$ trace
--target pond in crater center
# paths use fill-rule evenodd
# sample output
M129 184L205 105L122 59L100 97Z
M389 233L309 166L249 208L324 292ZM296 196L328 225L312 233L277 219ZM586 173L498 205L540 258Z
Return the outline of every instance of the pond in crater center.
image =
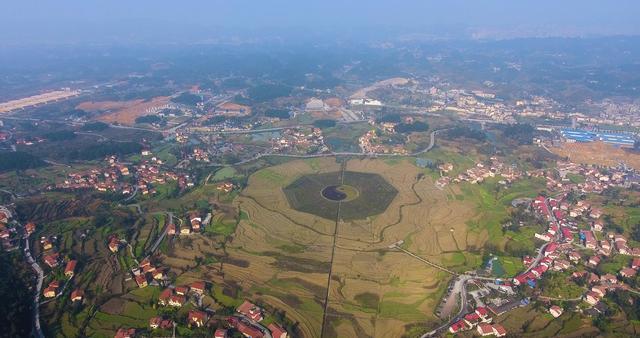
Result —
M358 197L359 193L357 189L351 186L347 185L332 185L326 187L321 191L321 195L325 198L329 200L337 202L342 201L350 201Z

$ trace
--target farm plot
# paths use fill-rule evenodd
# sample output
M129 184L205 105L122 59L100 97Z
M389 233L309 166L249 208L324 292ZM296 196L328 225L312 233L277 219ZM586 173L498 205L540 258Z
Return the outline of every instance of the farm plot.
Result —
M465 250L482 246L487 236L469 233L466 224L479 215L470 201L451 199L452 191L441 191L409 160L386 161L377 159L351 160L346 162L345 181L337 182L342 166L333 159L319 159L294 161L260 170L249 178L247 187L234 201L234 205L246 213L246 218L240 221L231 242L226 245L227 256L222 264L222 284L239 287L241 296L261 301L286 312L288 317L298 322L301 334L306 337L319 337L322 329L325 299L328 299L325 332L326 337L361 336L401 336L413 327L435 327L438 322L433 313L450 277L405 254L388 248L394 241L405 240L404 247L433 261L458 269L474 268L481 261ZM324 198L321 193L323 186L344 184L357 189L357 197L341 204L345 207L370 192L368 184L375 186L379 183L370 177L379 177L389 187L381 190L394 192L382 211L372 212L380 203L367 201L365 213L341 215L337 218L313 209L323 199L331 206L339 204ZM309 207L306 211L295 210L298 202ZM342 190L348 200L352 191ZM289 195L294 188L294 201ZM310 184L319 189L310 189Z

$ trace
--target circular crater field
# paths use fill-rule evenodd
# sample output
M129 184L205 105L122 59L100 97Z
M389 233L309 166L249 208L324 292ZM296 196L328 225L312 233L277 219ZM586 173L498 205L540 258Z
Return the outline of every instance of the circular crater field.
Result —
M312 214L329 219L336 219L339 209L341 219L346 220L361 219L384 212L395 197L398 191L379 174L345 171L319 174L310 174L302 176L283 189L291 208L303 212Z

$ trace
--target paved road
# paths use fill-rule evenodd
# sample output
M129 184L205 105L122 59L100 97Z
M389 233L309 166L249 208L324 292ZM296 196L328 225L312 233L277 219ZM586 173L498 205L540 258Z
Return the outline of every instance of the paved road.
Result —
M427 147L419 151L408 154L398 154L376 153L352 152L332 152L319 154L303 155L288 154L268 153L261 153L251 158L231 164L223 163L211 163L207 166L212 166L229 167L241 165L266 157L275 157L298 158L302 159L327 157L346 156L375 157L387 157L410 156L416 156L430 151L435 145L436 139L436 135L440 132L448 129L434 130L430 135L430 142Z
M167 221L165 221L165 224L163 230L161 234L156 240L154 244L152 246L149 251L149 255L151 255L155 252L162 241L165 237L168 231L168 226L173 223L173 219L174 215L172 212L166 212L169 217Z
M44 273L42 269L34 259L31 255L28 237L24 237L25 247L24 251L28 262L29 262L38 275L38 279L36 291L34 298L34 309L33 318L35 330L35 336L38 338L44 338L41 328L40 324L39 311L39 300L42 288L44 276Z

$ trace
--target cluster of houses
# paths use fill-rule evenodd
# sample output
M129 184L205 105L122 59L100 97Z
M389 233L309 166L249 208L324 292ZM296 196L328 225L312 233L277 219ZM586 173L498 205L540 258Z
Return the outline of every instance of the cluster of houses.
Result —
M640 268L640 248L629 248L627 240L623 235L611 233L599 235L603 239L598 240L596 233L602 233L605 229L601 220L602 210L592 206L584 201L578 201L574 204L570 203L562 198L548 198L540 196L532 200L532 206L535 211L549 221L549 226L546 233L540 234L536 233L535 238L549 242L542 247L542 256L537 259L526 255L523 259L523 264L528 267L525 272L513 278L514 285L528 285L534 288L537 282L547 270L564 271L582 263L587 270L574 271L571 277L577 280L582 279L592 288L583 295L583 301L593 306L589 311L595 314L602 313L600 300L605 296L608 290L620 288L629 289L628 285L621 283L615 275L607 273L599 275L593 272L605 257L614 253L635 256L630 265L622 268L618 272L620 278L634 278ZM571 218L578 218L588 223L587 228L579 229L576 221ZM549 312L555 317L561 315L562 311L559 307L552 307ZM594 255L585 255L580 251L590 250Z
M203 148L195 148L194 147L193 152L189 158L199 162L203 162L207 163L211 161L210 160L209 155L207 151L202 149Z
M12 213L8 209L3 206L0 206L0 240L2 244L2 248L5 250L12 250L16 248L15 242L17 242L17 238L18 230L15 226L15 224L10 224ZM27 236L28 236L35 231L35 224L29 222L25 227L25 231Z
M267 329L273 338L287 338L288 335L285 329L275 323L270 323L267 327L259 324L264 318L264 310L258 306L246 300L241 305L236 308L236 315L230 316L227 320L228 327L233 328L247 337L258 338L266 337ZM187 297L191 294L197 297L202 297L205 291L206 284L202 281L197 281L187 285L177 286L174 288L167 288L162 291L158 299L158 304L162 306L181 307L187 302ZM206 326L210 315L203 311L197 310L190 310L187 317L187 324L191 326L200 327ZM160 317L155 317L150 320L149 324L152 329L163 328L170 328L175 324L171 321ZM228 329L222 328L217 328L213 337L226 338L230 336Z
M172 236L176 235L178 233L181 235L189 235L203 231L206 226L211 222L212 214L208 212L204 220L198 212L193 211L189 213L188 218L189 222L187 226L183 224L178 230L175 224L169 224L168 226L167 235Z
M164 306L181 307L187 302L187 298L191 292L195 296L200 297L204 294L206 287L205 282L201 281L195 281L189 285L185 285L177 286L174 288L167 288L163 290L159 296L158 300L158 304Z
M359 147L363 153L372 154L397 154L401 155L408 154L408 150L405 148L404 144L389 144L380 140L379 133L379 129L373 129L368 131L363 135L359 139ZM383 124L381 130L385 130Z
M231 182L220 182L216 187L217 190L222 192L225 193L230 193L235 187L235 185Z
M436 182L436 186L441 189L451 183L470 182L468 183L477 184L482 183L485 179L499 176L501 177L500 184L508 184L513 182L520 178L527 173L524 173L512 165L510 166L507 165L494 156L490 158L489 163L484 163L480 162L476 163L474 167L468 169L455 177L446 176L446 174L453 170L453 164L449 163L443 163L438 166L441 176Z
M547 186L550 190L566 192L572 191L576 191L580 193L594 193L598 194L611 187L618 187L629 188L633 186L640 186L640 174L633 169L625 166L602 168L596 166L563 161L557 161L557 170L560 177L556 178L551 175L545 175L547 182ZM580 175L585 180L582 182L571 182L569 174Z
M166 268L159 267L152 264L150 259L147 257L140 262L138 267L132 268L131 272L136 283L138 287L143 288L149 285L150 281L155 281L160 282L164 280L166 276Z
M69 280L74 277L76 271L77 261L75 260L68 260L65 264L59 253L55 252L54 243L57 237L41 237L40 244L44 253L43 258L44 263L51 269L55 269L64 264L64 276ZM54 298L60 295L60 281L53 279L43 291L43 296L46 298ZM84 295L82 290L77 289L72 292L71 298L72 302L81 301Z
M119 162L117 156L110 156L105 159L107 165L101 168L96 168L81 172L70 173L66 179L62 182L48 187L49 190L54 189L69 189L73 190L88 189L94 189L101 192L114 192L129 195L133 193L137 190L143 195L154 194L156 191L152 184L163 184L169 181L178 181L178 185L182 189L195 185L188 174L178 174L174 172L161 170L162 161L154 156L150 160L144 159L138 164L133 166L137 181L135 185L128 182L126 178L132 175L131 169L126 165ZM145 156L152 156L151 152L143 149L142 154Z
M274 338L287 338L288 334L285 329L275 323L271 323L266 327L260 324L259 324L264 318L264 310L258 306L246 300L241 305L237 307L236 311L238 315L229 317L227 321L228 325L247 337L260 338L267 336L266 331ZM222 338L226 332L220 332L216 331L216 334L220 334Z
M499 324L491 324L493 320L489 313L489 310L485 307L478 307L472 312L467 314L461 319L452 324L449 328L449 332L455 334L465 331L472 330L475 326L477 333L483 336L493 335L497 337L504 337L507 333L504 327Z
M572 274L572 278L579 280L581 279L586 281L591 288L583 296L583 300L597 309L601 300L609 291L617 289L629 289L629 286L625 284L615 276L611 274L604 274L599 276L595 273L587 271L577 271ZM640 267L640 258L634 258L628 267L623 267L619 272L620 279L631 278L636 276Z
M325 144L321 129L319 128L290 128L282 131L280 136L270 140L272 148L275 152L295 151L307 154L311 150L322 153L328 151L329 149Z
M177 181L180 189L190 188L194 186L194 183L191 177L187 174L179 174L171 171L167 171L162 168L158 162L159 160L154 157L150 160L142 160L139 164L133 165L136 171L137 181L137 187L142 195L153 194L157 191L153 188L153 184L164 184L170 181Z
M129 169L126 165L119 163L116 156L110 156L105 159L107 164L104 168L94 169L81 172L69 173L66 179L62 182L49 188L78 190L83 189L94 189L103 192L109 191L114 192L120 191L124 194L130 194L134 190L131 184L125 182L125 178L131 175Z

